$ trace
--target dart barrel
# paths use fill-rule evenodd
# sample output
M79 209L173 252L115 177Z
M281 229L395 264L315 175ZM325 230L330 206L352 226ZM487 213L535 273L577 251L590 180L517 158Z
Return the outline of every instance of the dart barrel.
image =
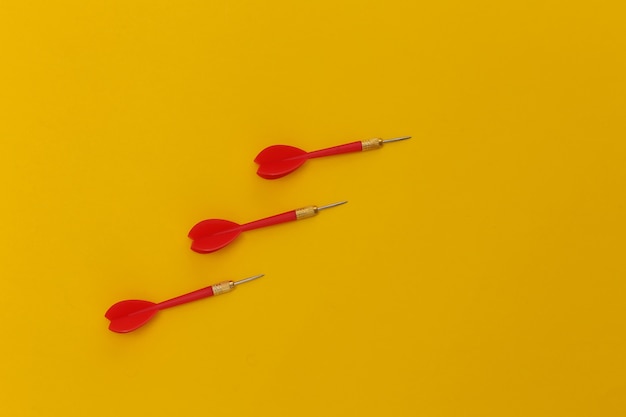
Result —
M295 210L296 218L298 220L304 219L312 217L316 215L319 209L315 206L306 206L308 207L300 208Z
M361 141L362 151L376 150L377 149L381 148L383 144L383 140L379 138L375 138L373 139L365 140Z
M232 291L235 287L235 285L233 281L225 281L212 285L213 295L218 295L226 293Z

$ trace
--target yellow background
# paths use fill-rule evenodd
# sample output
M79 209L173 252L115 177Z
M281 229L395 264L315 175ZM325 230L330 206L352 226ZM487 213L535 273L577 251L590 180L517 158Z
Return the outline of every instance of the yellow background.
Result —
M94 416L203 415L226 416L626 416L625 250L626 14L621 2L521 1L333 1L299 2L267 1L0 1L0 253L2 341L0 345L0 413L4 416ZM103 313L114 302L131 297L159 301L227 279L238 279L261 272L267 276L230 294L165 311L139 331L124 335L109 332ZM245 222L311 204L324 204L345 199L350 203L304 221L246 233L225 250L206 256L190 252L187 231L196 221L213 217ZM413 139L373 152L313 160L289 177L269 182L255 175L254 155L267 145L285 143L312 150L356 140L413 134Z

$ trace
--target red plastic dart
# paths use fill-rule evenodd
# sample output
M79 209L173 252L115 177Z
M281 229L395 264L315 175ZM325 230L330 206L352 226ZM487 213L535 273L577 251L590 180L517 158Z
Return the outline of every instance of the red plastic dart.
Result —
M218 250L229 244L243 232L259 228L291 221L299 220L315 216L319 211L347 203L347 201L343 201L319 207L315 206L309 206L247 223L240 225L232 221L217 219L210 219L199 222L191 229L188 235L193 241L191 245L191 249L199 253L210 253Z
M254 160L259 166L257 174L263 178L268 179L275 179L280 178L294 171L301 166L309 159L345 153L366 151L371 150L380 149L384 144L394 142L410 139L410 136L406 136L384 140L379 138L353 142L310 152L305 151L296 147L285 145L274 145L266 148L259 153Z
M127 300L118 302L109 308L105 314L105 317L110 320L109 329L114 332L121 333L127 333L137 329L147 323L158 311L186 303L221 294L231 291L238 285L260 278L265 275L261 274L237 281L225 281L158 303L140 300Z

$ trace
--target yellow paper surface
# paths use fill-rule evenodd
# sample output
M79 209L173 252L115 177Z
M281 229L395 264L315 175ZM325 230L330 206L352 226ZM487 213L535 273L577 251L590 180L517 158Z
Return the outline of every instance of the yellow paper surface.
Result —
M0 413L4 416L622 416L626 414L625 307L626 16L622 2L540 1L379 1L178 1L4 1L0 3L0 310L3 340L0 346ZM244 278L261 272L267 275L228 294L162 312L141 330L123 335L110 332L103 314L112 303L129 298L159 301L224 280ZM222 218L242 223L311 204L321 205L349 199L349 203L303 221L245 233L224 250L205 256L189 251L188 228L204 218ZM254 156L264 147L283 142L309 151L361 139L413 135L413 139L375 151L313 160L288 177L271 182L255 176Z

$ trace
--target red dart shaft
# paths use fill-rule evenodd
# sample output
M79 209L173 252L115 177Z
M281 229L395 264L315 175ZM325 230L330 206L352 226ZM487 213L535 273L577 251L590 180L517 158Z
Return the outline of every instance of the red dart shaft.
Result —
M198 300L209 297L215 295L214 287L225 283L221 283L213 285L197 290L193 291L189 293L166 300L155 305L154 308L160 310L176 306Z
M278 224L286 222L298 220L297 215L297 210L293 210L287 212L254 221L246 223L240 226L241 231L246 231L253 230L255 229Z
M306 153L308 158L315 158L354 152L359 152L363 150L363 146L362 141L357 141L349 143L322 149Z

